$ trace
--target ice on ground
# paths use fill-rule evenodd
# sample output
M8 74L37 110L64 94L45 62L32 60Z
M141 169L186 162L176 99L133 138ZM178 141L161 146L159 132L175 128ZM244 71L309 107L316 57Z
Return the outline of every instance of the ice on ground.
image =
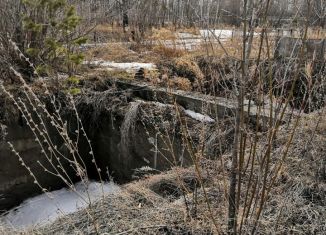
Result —
M201 122L206 123L213 123L216 121L210 117L209 116L194 112L195 111L189 110L185 110L185 114L194 119Z
M119 192L119 186L113 183L102 183L92 182L87 185L81 183L75 184L75 191L66 188L52 192L47 194L43 194L27 200L18 207L8 212L4 217L4 222L16 229L25 229L48 224L54 221L61 216L76 212L81 209L85 208L89 205L89 201L94 202L98 200L104 195L113 194Z
M106 67L104 68L115 70L113 69L124 70L128 72L134 72L142 68L149 70L154 70L156 69L156 65L152 63L140 63L136 62L128 63L120 63L109 61L99 60L96 60L92 61L86 61L82 64L86 64L102 67Z

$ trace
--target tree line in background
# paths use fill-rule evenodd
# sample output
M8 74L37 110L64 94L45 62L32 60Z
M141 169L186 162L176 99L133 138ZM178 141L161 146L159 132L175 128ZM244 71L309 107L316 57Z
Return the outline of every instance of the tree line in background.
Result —
M142 25L146 27L160 27L170 23L176 27L190 26L206 27L221 24L225 24L239 26L242 21L243 9L243 0L89 0L84 0L80 1L72 0L70 1L78 6L79 12L84 16L85 20L94 21L98 23L109 22L107 23L118 22L122 24ZM322 0L270 0L270 5L268 13L268 18L273 26L280 27L285 24L297 24L306 14L307 8L307 4L312 4L311 19L311 25L325 27L326 2ZM263 6L266 0L248 0L248 9L253 9L257 6ZM263 7L257 14L264 14Z
M82 56L75 53L75 48L85 41L83 37L96 25L105 23L115 25L122 28L125 32L130 31L141 37L145 32L155 27L173 26L175 28L190 27L213 28L223 25L240 26L244 21L243 16L247 15L245 20L250 24L260 24L261 15L265 15L264 2L270 1L267 16L269 27L295 27L303 24L308 9L310 9L309 16L309 25L319 27L325 27L326 2L321 0L246 0L246 15L243 10L243 0L121 0L0 0L0 54L1 76L5 79L8 75L8 67L15 64L21 73L32 75L28 63L20 58L21 54L13 52L14 49L31 58L31 62L37 65L37 71L48 73L52 70L58 70L63 63L69 73L83 60ZM16 43L16 47L12 47L12 42Z
M86 38L76 30L82 19L78 16L74 6L65 0L4 0L0 2L1 16L0 27L1 31L0 38L0 60L1 70L4 70L1 76L5 79L10 76L8 68L13 67L20 72L28 77L32 77L36 73L39 75L50 75L54 76L57 72L62 70L70 75L74 73L76 66L83 61L83 55L77 52L76 48L86 42Z
M232 1L222 0L85 0L1 0L0 9L0 79L8 79L11 67L25 75L33 76L35 72L39 75L50 75L62 70L72 77L74 73L74 68L83 61L83 56L75 49L85 42L85 35L97 24L108 24L117 25L126 32L130 30L142 33L155 27L173 26L174 28L189 27L214 28L222 25L243 26L241 54L242 60L231 60L230 75L235 84L231 86L232 95L237 101L235 111L233 148L230 158L229 190L225 193L229 205L228 212L228 228L229 234L245 233L243 227L248 226L254 235L262 217L265 205L271 193L275 182L278 178L299 124L300 116L295 117L294 125L289 127L289 136L285 138L280 152L276 159L274 154L278 134L286 112L295 95L296 85L301 77L302 71L300 67L292 64L292 60L282 65L278 63L273 64L267 30L271 27L299 26L304 31L303 40L307 39L308 27L325 27L325 0L236 0ZM250 113L251 100L257 100L258 112L255 118L257 125L252 131L251 121L245 117L245 101L247 101L247 93L257 97L250 98L247 112ZM258 26L262 29L258 44L258 57L253 62L255 66L250 66L255 31ZM276 75L282 78L288 75L290 82L280 82L282 99L274 100L275 80ZM259 112L264 108L266 98L270 105L270 110L266 120ZM195 166L199 169L200 159L204 155L200 149L193 157ZM299 64L303 64L305 51L302 43L299 53ZM263 131L259 131L259 121L267 122ZM205 195L206 190L202 183L200 170L197 175ZM87 137L82 126L82 121L77 119L82 128L75 133L83 133ZM59 129L66 129L59 115ZM301 114L305 107L304 101L297 112ZM218 232L219 227L211 213L212 220ZM266 49L267 59L263 59L264 49ZM246 152L250 148L249 159L246 158ZM209 199L205 196L208 208L210 206ZM303 96L312 95L312 89ZM293 74L286 71L294 68ZM227 78L224 73L220 80ZM77 109L72 105L78 118ZM83 177L84 171L77 172ZM74 155L75 147L70 147ZM258 93L250 92L257 88ZM68 137L68 147L71 142ZM76 169L81 168L76 163ZM309 79L313 77L311 71ZM184 134L187 138L187 129ZM276 105L274 115L274 102ZM249 176L248 181L244 176ZM37 97L33 93L31 97ZM47 115L45 107L43 111ZM94 156L91 150L90 155Z

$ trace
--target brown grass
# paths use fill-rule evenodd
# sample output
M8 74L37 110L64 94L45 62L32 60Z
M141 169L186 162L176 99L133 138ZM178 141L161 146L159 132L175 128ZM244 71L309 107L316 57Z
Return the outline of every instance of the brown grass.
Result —
M165 58L173 58L180 57L186 54L187 52L185 50L181 50L181 49L167 47L162 44L161 45L155 46L154 45L153 52L155 53L159 56L161 56Z
M99 232L103 233L122 234L184 234L188 232L192 234L204 234L212 230L209 222L204 220L204 216L201 220L191 220L188 216L182 201L176 202L171 201L168 195L163 194L163 196L150 189L158 185L163 182L170 182L176 185L180 185L177 179L179 174L177 169L161 175L150 177L149 179L133 183L123 186L119 194L109 196L104 201L100 201L87 210L93 214L97 223ZM52 225L40 229L40 234L89 234L94 232L88 221L88 217L86 209L58 220ZM180 171L185 178L188 174L191 178L195 176L193 170L181 170Z
M20 235L29 235L34 234L36 233L32 231L34 230L29 229L31 230L25 230L21 231L23 230L18 231L14 229L7 226L3 225L0 224L0 234L7 235L15 235L19 234Z
M176 37L175 31L172 30L168 28L162 28L158 29L154 28L152 30L151 36L150 34L149 39L154 40L174 40L178 39Z
M115 31L111 24L101 24L97 25L94 29L94 31L99 32L105 33L109 33Z
M112 44L107 44L106 46L95 48L93 48L86 52L86 60L99 59L100 59L108 61L121 62L134 62L136 61L140 63L141 59L137 53L132 51L128 49L128 47L120 43L110 43Z
M186 56L175 59L176 70L183 71L186 73L193 74L194 76L193 80L194 79L200 80L200 81L204 79L204 76L198 65L192 56Z
M322 28L309 28L308 31L308 36L307 34L308 39L325 39L326 37L326 30Z
M166 85L171 88L186 91L191 91L192 89L192 85L189 79L181 77L174 77L176 78L172 78L168 79L167 84L164 82L165 87Z
M214 56L220 58L225 58L230 57L238 59L241 59L242 53L243 42L241 37L235 37L226 41L221 41L221 46L214 38L210 41L204 42L195 50L188 53L194 57L207 55L208 56ZM250 59L256 59L258 56L260 45L260 37L255 36L253 40L252 50L251 52ZM271 58L273 58L275 44L274 40L269 39L270 53ZM261 59L267 59L267 49L265 41L262 50Z
M91 42L92 42L94 38L94 34L96 35L98 42L117 42L126 41L129 39L129 35L124 32L122 28L122 27L117 26L108 24L99 24L93 29L89 35L89 38Z
M192 167L186 169L182 168L174 168L170 171L157 175L151 175L139 180L123 186L119 194L107 197L104 201L100 201L87 210L81 211L60 219L53 224L39 230L40 234L81 234L94 232L89 220L87 213L91 212L94 216L100 232L115 234L119 233L126 234L183 234L187 233L194 234L217 234L207 209L207 198L212 208L214 218L220 226L222 233L226 232L227 201L225 183L228 178L230 155L226 154L216 160L200 159L200 166L204 186L207 194L205 198L202 188L198 185L188 182L196 182L198 172ZM326 191L325 179L319 178L318 174L324 155L326 123L323 119L317 127L316 122L323 113L312 113L303 117L291 147L289 156L286 160L271 192L258 227L259 234L324 234L326 213L325 209L326 199L325 195ZM283 126L277 138L271 164L277 163L282 148L287 140L289 133L287 126ZM263 150L266 142L263 136L258 142L257 151ZM251 222L247 221L246 226L243 227L243 235L251 232ZM311 143L311 137L316 129L316 135ZM243 209L240 204L239 211L241 215ZM249 173L242 176L247 179ZM256 171L259 172L259 164Z
M195 35L200 35L200 33L199 28L193 27L189 27L191 28L186 28L178 29L177 32L184 33L189 33Z

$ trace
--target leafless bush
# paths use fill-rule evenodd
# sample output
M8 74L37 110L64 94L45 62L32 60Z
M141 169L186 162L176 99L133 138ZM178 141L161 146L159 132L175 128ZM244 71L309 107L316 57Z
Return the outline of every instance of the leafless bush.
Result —
M102 195L104 198L103 183L101 176L101 171L96 162L90 139L88 137L82 121L79 116L73 96L69 94L65 94L65 103L61 101L57 102L57 96L51 94L46 83L42 81L42 87L46 97L40 95L39 91L35 91L33 86L26 83L21 74L14 69L11 68L22 87L22 92L19 96L7 89L5 85L1 83L0 88L1 92L7 96L19 111L27 125L35 137L35 141L39 146L41 153L45 156L45 161L36 161L45 172L61 181L79 196L85 202L91 207L92 202L88 190L89 181L88 172L88 168L85 163L85 158L79 151L79 146L82 139L88 144L88 154L91 158L91 161L97 172L101 183ZM12 143L8 141L8 145L13 153L18 159L20 163L29 173L40 190L50 196L50 192L40 182L36 175L27 163L29 161L23 158ZM82 182L86 189L87 196L85 197L79 194L74 185L76 176ZM62 107L65 106L70 110L75 119L72 125L65 120L62 114ZM95 230L98 228L93 220ZM56 145L61 142L61 146ZM93 216L89 214L91 220ZM68 169L67 164L70 166Z
M291 56L285 60L273 59L273 49L269 29L273 23L270 12L275 12L280 8L272 1L254 1L244 0L240 17L240 6L231 6L230 14L237 13L234 21L242 21L242 37L235 43L239 48L234 57L220 41L216 43L224 55L222 60L211 57L200 58L199 63L188 57L174 58L184 54L163 47L155 49L173 60L172 69L179 77L187 77L199 91L213 95L222 95L230 99L224 103L231 110L223 115L216 115L212 123L191 120L185 116L185 111L171 95L169 104L137 101L131 103L120 130L122 137L120 144L126 148L135 136L136 125L141 122L152 145L155 165L159 154L173 166L183 165L185 152L189 155L194 171L191 178L194 182L191 189L183 177L189 173L177 168L172 178L162 180L161 176L149 178L149 184L158 179L160 184L150 190L131 186L126 194L95 205L107 209L113 205L116 214L112 215L106 210L105 218L101 217L103 224L114 223L113 231L121 234L142 232L155 228L154 232L160 232L160 228L174 230L161 222L182 224L185 228L184 221L189 220L196 225L203 222L209 232L237 234L258 233L289 233L299 230L303 233L324 231L323 222L325 218L325 192L324 187L325 175L324 138L319 127L325 125L320 118L316 124L317 116L311 116L311 121L304 121L304 111L311 112L325 105L325 65L314 67L314 62L304 57L305 43L299 46L297 57ZM15 97L2 85L2 89L12 100L28 123L50 164L54 164L48 153L54 154L56 165L63 159L71 163L74 170L86 185L88 179L86 167L78 151L79 138L85 137L90 149L89 153L97 170L94 153L73 99L69 94L67 104L75 115L77 128L70 134L53 97L44 86L53 108L52 114L31 88L13 67L12 71L23 87L24 99ZM108 1L105 6L113 7L109 13L117 11L118 15L111 21L120 20L125 32L131 24L141 33L156 24L164 24L167 17L175 27L190 23L207 26L213 25L212 13L221 13L220 5L211 11L198 2L189 1L186 7L173 1L163 7L154 1L155 6L149 1ZM102 93L89 93L78 101L91 107L89 117L95 122L103 109L111 105L119 106L120 99L115 103L111 97L114 92L110 90ZM301 5L292 14L289 8L282 13L288 16L306 14L298 19L290 19L300 31L300 39L304 42L308 39L312 11L318 9L311 0ZM46 122L63 139L69 158L52 143ZM73 188L73 184L62 168L54 166L54 171L46 170L55 175ZM190 84L179 78L174 85L189 88ZM183 200L182 206L168 204L178 197ZM158 10L164 17L159 19L152 14ZM209 156L210 147L216 149L216 156ZM158 147L158 139L165 145L162 152ZM14 146L9 143L21 162L25 166ZM318 13L318 22L324 19L323 13ZM133 228L128 225L129 218L136 224ZM97 13L98 9L85 8L91 13ZM93 221L92 213L83 213L84 219L91 215ZM123 156L128 157L131 152L125 151ZM128 218L127 222L120 219L124 216ZM142 207L145 214L139 216ZM282 17L275 13L280 22ZM167 151L172 158L166 158ZM202 231L199 225L195 231ZM166 82L168 89L172 83ZM177 140L179 148L174 148ZM93 228L98 233L96 223ZM132 213L129 207L136 208ZM150 18L156 19L151 24ZM290 223L293 228L287 228Z

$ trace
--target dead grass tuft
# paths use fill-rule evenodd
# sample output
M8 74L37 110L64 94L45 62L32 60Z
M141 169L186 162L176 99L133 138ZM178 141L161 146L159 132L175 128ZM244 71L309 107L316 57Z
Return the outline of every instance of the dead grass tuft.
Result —
M326 37L326 30L324 28L318 27L320 28L309 28L308 31L308 36L307 34L308 39L325 39Z
M181 76L189 78L192 82L197 81L195 80L202 81L204 78L204 76L198 65L194 59L190 56L183 56L185 57L177 58L174 61L176 67L175 68L178 75Z
M169 80L169 87L173 87L173 88L185 91L191 91L192 89L192 85L190 81L189 80L189 79L182 77L176 77L174 78Z
M165 58L175 58L184 56L186 53L186 51L181 49L174 48L168 47L162 44L158 45L153 47L153 52L154 52L160 56L164 57Z
M260 228L263 233L280 234L323 234L326 230L325 217L326 219L326 184L325 165L326 159L324 154L326 147L326 125L324 120L319 118L323 111L317 112L303 116L300 122L299 127L295 134L294 139L289 151L289 155L286 159L282 168L275 186L265 207L266 209L264 213L263 218L260 222ZM277 139L277 147L274 154L275 157L279 155L289 135L287 127L283 127Z
M128 39L128 35L123 31L122 27L110 24L100 24L96 26L88 36L91 42L118 42L125 41Z
M168 28L162 28L158 29L154 28L153 30L152 28L152 33L149 39L154 40L174 40L178 39L176 37L175 31L172 30Z
M226 231L226 218L228 207L226 194L227 188L230 156L226 154L215 160L201 159L200 164L206 195L198 181L197 174L193 167L185 169L181 168L174 168L168 172L157 175L149 176L138 181L122 186L121 192L95 204L89 211L95 218L100 232L119 234L215 234L216 232L212 223L211 216L208 212L207 199L213 212L213 216L220 226L222 233ZM324 234L326 227L325 223L326 211L326 180L320 173L325 160L324 152L326 148L326 125L323 118L316 128L316 121L322 113L312 113L304 116L294 137L293 144L290 149L289 156L285 162L266 203L265 210L259 222L258 230L260 234ZM94 232L86 211L81 211L59 220L50 226L41 229L41 234L63 234L90 233ZM271 164L276 164L289 135L288 127L283 126L276 141ZM252 225L251 221L246 221L243 230L243 234L250 233ZM266 139L262 137L257 146L257 152L264 148ZM240 206L239 210L241 215L244 208ZM249 175L243 175L244 179Z
M194 27L190 27L188 28L183 28L178 30L178 32L183 33L187 33L195 35L200 35L200 32L199 28Z
M93 48L86 52L86 60L99 59L101 59L106 61L123 62L130 62L141 61L141 59L137 53L131 50L126 46L120 43L110 43L112 44L107 44L106 46L95 48Z

